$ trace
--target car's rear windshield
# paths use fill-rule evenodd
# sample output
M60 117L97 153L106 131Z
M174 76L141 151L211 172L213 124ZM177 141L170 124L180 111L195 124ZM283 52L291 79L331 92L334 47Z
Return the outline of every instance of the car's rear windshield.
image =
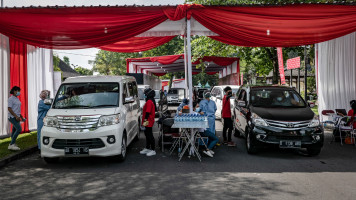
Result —
M252 106L257 107L306 107L306 105L304 101L300 95L294 90L284 90L279 88L277 89L255 89L251 90L250 101Z
M119 106L119 83L71 83L69 84L65 84L61 85L59 89L56 97L54 101L53 108L58 109L79 108L77 109L88 108L94 108L115 107Z
M169 90L168 94L171 95L178 95L179 99L181 99L185 98L185 90L183 89L173 89Z

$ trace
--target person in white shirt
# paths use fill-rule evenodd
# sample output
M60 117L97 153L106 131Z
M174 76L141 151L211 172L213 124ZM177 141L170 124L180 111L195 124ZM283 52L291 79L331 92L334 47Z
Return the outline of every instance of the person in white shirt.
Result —
M11 89L10 94L12 95L8 100L8 119L13 126L12 131L11 137L11 141L8 147L9 150L13 150L17 151L21 149L15 143L18 136L22 131L22 128L20 124L20 121L25 121L25 120L21 114L21 103L18 97L20 94L20 87L16 86L15 86Z

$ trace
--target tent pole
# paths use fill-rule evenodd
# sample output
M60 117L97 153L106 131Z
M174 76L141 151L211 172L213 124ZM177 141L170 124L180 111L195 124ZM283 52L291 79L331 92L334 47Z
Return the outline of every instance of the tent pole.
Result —
M191 26L190 19L188 19L187 22L187 56L188 72L189 78L188 76L189 81L188 79L189 99L189 105L190 113L193 113L193 92L192 75L191 77L192 71L191 53Z
M188 95L188 78L189 76L187 72L187 51L186 47L187 49L187 44L185 43L187 43L186 39L188 38L184 37L183 36L184 42L184 62L185 78L185 93L188 97L187 93Z

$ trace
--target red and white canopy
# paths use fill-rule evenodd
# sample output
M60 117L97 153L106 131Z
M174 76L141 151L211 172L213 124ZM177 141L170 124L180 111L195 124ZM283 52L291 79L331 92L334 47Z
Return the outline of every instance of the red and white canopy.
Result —
M142 73L151 75L152 74L159 76L165 75L166 73L184 71L184 53L179 55L171 55L154 57L136 58L130 58L126 59L127 63L127 73ZM239 73L239 58L228 57L205 56L192 63L192 73L195 74L201 73L202 69L197 67L198 64L203 64L204 70L208 75L219 73L220 78L233 73Z
M356 31L356 6L352 5L308 4L253 6L212 6L191 4L173 6L155 6L71 7L4 8L0 10L0 33L19 41L38 47L58 49L77 49L93 47L123 52L143 51L160 45L179 35L185 35L186 19L190 19L191 35L204 35L228 44L243 46L253 46L257 47L264 46L285 47L312 44L333 39Z

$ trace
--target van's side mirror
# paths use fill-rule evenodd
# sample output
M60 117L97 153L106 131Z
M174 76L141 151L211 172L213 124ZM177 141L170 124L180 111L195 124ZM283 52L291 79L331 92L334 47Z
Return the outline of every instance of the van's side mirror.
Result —
M125 102L125 104L128 103L133 103L134 102L134 98L132 97L126 97L125 100L124 104Z
M45 99L44 102L44 104L48 105L52 105L53 101L53 99Z
M238 106L241 107L246 107L246 102L244 101L238 101Z

